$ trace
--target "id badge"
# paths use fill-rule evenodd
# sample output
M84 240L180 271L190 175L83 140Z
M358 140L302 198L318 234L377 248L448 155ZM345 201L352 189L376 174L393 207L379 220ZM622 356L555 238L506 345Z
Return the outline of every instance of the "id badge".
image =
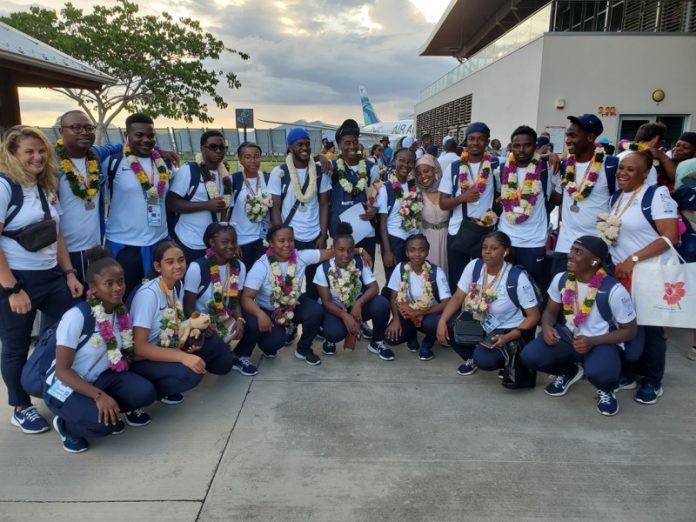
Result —
M73 392L73 389L63 383L58 378L54 378L53 382L49 388L48 387L47 393L61 402L65 402Z
M482 327L487 334L489 334L495 330L499 328L502 323L502 321L490 314L488 315L482 324Z
M162 227L162 210L160 204L153 204L147 203L147 220L148 226L153 227Z
M304 204L300 204L299 208L298 206L298 211L303 213L308 211L308 207Z

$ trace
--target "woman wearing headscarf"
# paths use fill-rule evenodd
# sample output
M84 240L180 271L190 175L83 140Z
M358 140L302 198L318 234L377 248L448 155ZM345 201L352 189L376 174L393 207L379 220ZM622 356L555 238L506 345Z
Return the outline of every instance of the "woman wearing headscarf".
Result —
M429 154L425 154L416 163L416 184L423 195L423 204L421 228L430 245L429 259L443 270L447 275L447 232L449 221L449 212L441 209L439 205L440 195L438 189L442 175L440 164L436 158Z

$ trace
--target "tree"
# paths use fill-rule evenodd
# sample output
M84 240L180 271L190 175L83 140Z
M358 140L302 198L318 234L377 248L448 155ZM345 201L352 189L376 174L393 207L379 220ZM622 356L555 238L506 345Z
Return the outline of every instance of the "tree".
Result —
M140 15L138 5L127 0L119 0L114 7L94 6L92 14L87 14L67 2L58 16L58 12L33 6L28 12L17 12L1 19L5 23L92 66L116 79L116 85L103 87L98 91L69 88L52 88L77 102L99 128L98 140L103 136L105 129L121 111L145 111L153 117L162 116L191 122L195 119L208 123L214 121L208 114L208 105L201 100L206 96L211 98L217 107L225 109L228 105L216 89L222 79L232 89L242 86L234 73L204 68L203 60L219 60L223 53L233 53L245 60L249 58L248 54L225 47L222 41L202 29L199 22L190 18L180 18L177 22L165 11L158 16Z

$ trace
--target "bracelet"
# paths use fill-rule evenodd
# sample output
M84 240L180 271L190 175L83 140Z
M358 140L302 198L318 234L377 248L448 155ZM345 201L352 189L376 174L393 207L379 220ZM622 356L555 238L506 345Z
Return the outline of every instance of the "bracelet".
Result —
M362 256L364 252L364 248L360 247L358 250L358 255Z
M95 403L102 395L102 392L100 391L99 391L94 398Z
M69 269L65 270L64 269L63 273L66 277L70 274L72 273L73 275L77 276L78 271L74 268Z

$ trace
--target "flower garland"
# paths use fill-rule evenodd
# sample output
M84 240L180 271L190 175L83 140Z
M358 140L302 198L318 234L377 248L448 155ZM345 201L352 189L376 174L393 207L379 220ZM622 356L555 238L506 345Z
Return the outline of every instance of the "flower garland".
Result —
M599 233L599 237L603 240L610 246L614 246L617 244L622 221L622 217L631 206L636 198L642 190L643 186L642 184L635 189L626 205L622 207L621 205L625 193L622 191L616 203L611 208L609 212L602 212L597 215L597 226Z
M585 299L581 305L578 304L578 295L577 290L578 286L575 274L571 272L568 272L565 286L561 293L563 312L568 326L573 330L579 327L586 322L589 316L591 309L595 302L598 290L607 276L606 271L601 267L590 281Z
M106 346L106 351L110 369L117 372L126 372L129 368L129 362L133 356L133 334L131 322L124 303L119 304L114 311L117 317L119 334L121 339L121 348L119 349L112 323L107 317L102 301L97 297L92 290L87 290L87 302L91 308L91 312L95 319L99 334L93 336L90 342L96 348L100 348L103 342Z
M156 187L151 184L147 174L135 155L133 154L129 143L125 143L123 149L123 153L131 169L135 174L142 188L145 195L148 199L152 199L164 196L166 189L166 185L169 179L170 175L165 163L158 151L153 149L151 153L151 157L154 161L159 175Z
M399 288L396 297L396 301L401 310L408 307L418 310L426 310L430 307L434 299L434 295L432 287L431 275L432 271L432 265L426 261L423 265L422 269L423 287L421 296L412 302L409 296L409 274L412 272L411 263L407 262L403 264L403 272ZM402 314L405 319L411 319L408 313L404 314L402 310Z
M485 152L482 161L478 177L475 181L472 188L468 179L469 169L469 153L465 149L460 158L460 163L459 182L462 195L471 188L479 193L483 194L489 181L491 170L491 163L492 157L489 152Z
M212 321L215 325L221 337L225 338L228 333L227 329L224 325L224 321L235 316L239 303L239 291L240 265L237 259L232 260L232 262L227 264L227 280L223 286L220 276L219 266L215 261L215 254L212 248L207 248L205 256L208 262L213 297L207 304L207 308Z
M406 181L408 192L404 193L404 187L394 172L392 172L389 179L396 198L401 200L401 206L399 213L402 219L400 225L401 229L408 232L418 230L422 221L422 211L424 207L422 194L416 185L415 176L411 172Z
M84 200L88 204L92 203L99 190L99 167L96 155L91 148L87 150L87 171L88 183L81 173L77 172L73 163L69 157L65 148L63 138L59 138L56 143L56 152L61 161L61 167L65 176L74 195L79 198Z
M566 190L569 196L577 202L586 199L592 191L595 183L599 177L599 172L603 164L605 153L603 147L595 147L594 154L591 163L588 167L582 180L578 186L576 182L576 160L574 155L569 155L566 161L565 173L561 178L561 187Z
M346 268L341 269L335 265L329 268L328 273L328 279L330 290L336 294L342 306L346 310L353 306L359 295L362 288L361 272L357 267L354 259L349 262Z
M650 151L651 147L640 142L629 142L624 144L624 149L627 151L637 152ZM660 161L656 159L653 159L652 162L653 167L657 167L660 165Z
M160 322L160 327L159 346L166 348L178 348L179 344L179 325L184 319L184 315L182 306L179 300L175 298L173 306L169 306L162 311L162 318ZM159 285L168 301L168 290L161 279Z
M336 161L336 165L339 184L346 193L356 196L365 190L368 184L368 176L366 162L361 154L357 153L358 165L358 180L355 186L347 180L347 168L342 155L339 155Z
M202 177L205 184L206 191L210 199L213 199L222 195L227 207L231 203L232 185L231 179L223 163L220 163L218 167L218 174L220 178L222 187L222 194L218 194L218 186L215 174L211 172L207 165L203 162L200 162L201 177Z
M312 200L316 193L317 187L317 176L313 173L311 168L313 164L312 162L308 162L307 172L307 176L310 176L307 191L303 193L299 181L297 170L294 164L292 153L289 153L286 158L285 163L289 173L291 182L296 199L302 203L305 204ZM280 177L282 177L283 173L281 169Z
M501 177L501 201L507 221L511 224L521 224L528 220L534 209L542 189L541 175L542 163L539 154L535 153L527 168L525 179L521 191L519 185L518 167L513 154L510 154L503 169Z
M271 268L272 273L271 284L271 304L273 308L272 317L276 324L281 325L287 325L292 322L294 315L294 311L299 301L300 292L299 285L299 278L295 277L297 266L297 252L294 250L288 261L287 275L283 276L280 265L273 253L272 248L268 248L266 252Z
M484 319L488 313L491 305L497 298L497 284L505 268L504 266L494 278L493 282L489 286L488 281L488 270L484 264L482 276L482 283L480 286L478 281L472 281L464 301L464 311L471 313L474 319L480 321Z

